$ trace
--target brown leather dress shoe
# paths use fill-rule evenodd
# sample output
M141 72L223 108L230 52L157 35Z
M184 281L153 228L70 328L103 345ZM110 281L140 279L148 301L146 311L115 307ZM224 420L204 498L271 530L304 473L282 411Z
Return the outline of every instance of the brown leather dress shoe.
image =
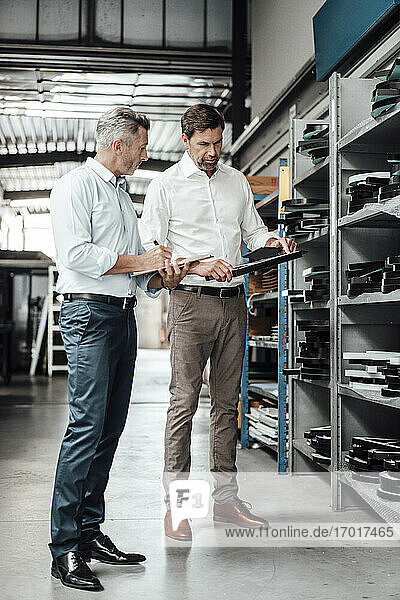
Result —
M164 526L165 536L176 541L187 542L192 541L192 533L191 528L187 519L181 521L177 529L173 530L172 524L172 520L171 511L169 510L165 513Z
M222 504L218 504L214 503L213 518L214 522L231 523L242 527L249 528L269 527L269 522L260 517L254 515L249 511L252 507L250 503L241 500L237 498Z

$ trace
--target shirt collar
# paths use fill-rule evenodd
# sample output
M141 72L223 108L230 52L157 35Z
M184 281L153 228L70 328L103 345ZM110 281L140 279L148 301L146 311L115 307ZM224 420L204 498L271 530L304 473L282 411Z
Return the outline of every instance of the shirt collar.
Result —
M205 173L201 169L200 170L186 151L180 161L180 165L182 170L185 177L188 178L195 173ZM213 176L217 173L220 167L220 162L217 165L216 171Z
M106 182L111 182L116 188L118 184L125 189L126 187L126 181L124 177L117 177L108 169L104 165L98 161L90 157L88 157L86 161L86 165L93 170Z

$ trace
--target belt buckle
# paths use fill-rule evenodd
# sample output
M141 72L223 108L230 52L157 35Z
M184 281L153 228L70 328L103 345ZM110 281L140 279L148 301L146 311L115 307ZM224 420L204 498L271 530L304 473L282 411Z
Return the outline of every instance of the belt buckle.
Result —
M134 309L137 303L137 300L135 296L131 296L133 297L124 297L122 308L122 309L127 310Z
M232 295L229 288L222 288L220 291L220 298L223 299L227 299L231 297L232 297Z

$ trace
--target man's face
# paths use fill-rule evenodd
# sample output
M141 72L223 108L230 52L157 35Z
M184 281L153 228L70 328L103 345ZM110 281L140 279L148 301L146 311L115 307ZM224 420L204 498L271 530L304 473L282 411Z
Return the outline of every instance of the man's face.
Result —
M148 143L148 132L144 127L139 126L138 130L131 138L128 144L121 141L119 161L119 170L121 171L121 175L132 175L142 162L148 160L147 152L146 148Z
M220 125L215 129L207 129L203 131L196 130L190 139L184 134L181 136L189 155L200 170L208 172L214 172L221 154L222 146L222 129Z

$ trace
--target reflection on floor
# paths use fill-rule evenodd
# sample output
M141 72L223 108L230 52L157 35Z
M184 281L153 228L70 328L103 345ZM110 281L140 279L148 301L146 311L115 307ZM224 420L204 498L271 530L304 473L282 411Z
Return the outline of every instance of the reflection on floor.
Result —
M111 474L108 490L107 519L104 529L122 548L142 551L149 557L144 567L121 568L91 563L105 588L100 598L120 600L135 598L146 600L151 598L193 600L231 598L238 600L278 599L313 600L399 597L398 564L399 552L397 548L371 548L217 547L200 545L187 548L165 546L161 528L162 506L160 483L162 464L163 430L168 400L168 353L164 351L140 351L131 410ZM2 554L0 564L1 600L17 600L78 599L85 593L66 589L49 575L48 516L53 474L58 450L67 420L66 379L62 376L52 380L15 378L9 388L0 385L0 535ZM257 511L272 521L298 521L299 516L290 479L278 486L274 458L262 450L239 450L238 464L242 472L248 472L251 481L264 471L265 477L255 491L252 485L243 497L252 500ZM203 398L195 419L193 439L193 471L206 472L208 459L208 405ZM311 500L325 521L343 520L329 510L328 486L322 485ZM199 539L212 524L209 520L201 523L194 521L193 528ZM308 502L309 483L304 479L295 491Z

